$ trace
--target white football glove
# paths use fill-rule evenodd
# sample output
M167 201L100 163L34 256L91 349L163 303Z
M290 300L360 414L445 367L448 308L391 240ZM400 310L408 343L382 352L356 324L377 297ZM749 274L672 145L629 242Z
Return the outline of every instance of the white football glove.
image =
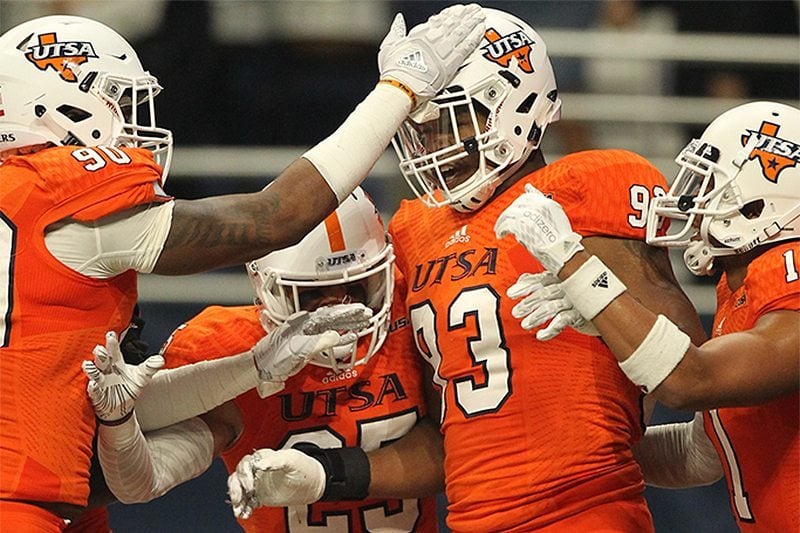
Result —
M277 450L267 449L260 449L249 455L244 456L238 464L236 470L228 477L228 492L235 516L239 518L249 518L255 508L262 506L285 507L295 505L307 505L317 502L324 493L327 476L321 463L303 452L292 449Z
M405 22L401 13L397 14L388 33L381 44L378 56L378 61L381 79L392 79L405 85L416 94L418 105L422 101L431 98L444 88L464 61L476 48L483 36L485 15L478 4L453 5L432 16L426 22L415 26L407 35Z
M282 383L299 372L312 356L336 346L351 344L357 340L357 334L350 330L356 330L368 326L373 310L361 304L339 304L320 308L312 312L301 311L292 315L276 329L260 340L252 349L256 366L261 380L265 382ZM341 335L338 331L348 331Z
M525 191L508 206L497 219L494 230L498 239L511 234L550 272L557 274L568 260L583 247L580 241L582 237L573 231L569 219L561 206L556 202L548 198L530 184L525 184Z
M110 331L106 335L106 346L96 345L93 351L94 361L83 360L82 369L89 379L87 391L98 418L105 422L116 422L128 416L133 410L136 401L153 376L166 363L161 355L152 355L139 365L132 365L125 363L116 334Z
M512 308L512 317L521 319L521 328L531 330L549 321L548 325L536 332L536 338L541 341L550 340L562 332L566 327L570 327L583 334L593 336L600 336L596 328L577 311L561 287L559 279L549 271L536 274L522 273L518 279L507 291L507 295L513 299L524 298Z

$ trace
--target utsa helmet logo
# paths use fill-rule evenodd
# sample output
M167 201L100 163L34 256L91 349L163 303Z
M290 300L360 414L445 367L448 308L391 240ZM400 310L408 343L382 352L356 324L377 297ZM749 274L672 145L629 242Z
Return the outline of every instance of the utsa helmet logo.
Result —
M73 70L69 68L68 64L78 65L86 62L91 58L98 58L90 42L72 41L59 42L55 33L39 34L39 44L30 46L24 56L39 69L46 72L50 67L57 72L62 79L68 82L77 82L77 78Z
M484 38L491 43L481 48L484 52L483 57L506 68L510 66L512 58L515 58L521 69L527 73L533 73L534 71L530 56L534 42L532 39L521 30L502 36L493 28L489 28L485 31Z
M796 142L777 137L781 125L764 121L758 131L748 129L746 134L742 135L741 141L744 146L752 135L757 135L759 140L754 149L749 155L748 160L757 158L762 168L763 173L767 180L776 183L780 172L787 168L795 167L800 160L800 145Z

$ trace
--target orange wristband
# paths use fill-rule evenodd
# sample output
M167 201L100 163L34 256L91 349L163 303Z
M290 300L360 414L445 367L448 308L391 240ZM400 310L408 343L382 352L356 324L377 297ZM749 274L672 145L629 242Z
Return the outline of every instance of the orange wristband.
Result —
M410 98L411 102L411 109L413 110L417 105L417 99L416 95L409 87L402 83L398 81L391 79L380 79L378 84L384 83L395 87L403 91Z

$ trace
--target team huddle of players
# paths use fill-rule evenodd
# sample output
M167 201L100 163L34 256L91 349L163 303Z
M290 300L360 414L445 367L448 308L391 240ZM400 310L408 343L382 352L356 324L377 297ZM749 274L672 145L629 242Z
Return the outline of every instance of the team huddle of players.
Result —
M560 118L561 102L544 41L528 23L511 14L470 4L450 6L409 31L398 14L377 54L381 81L336 131L296 161L259 193L187 201L171 199L162 188L171 164L172 135L156 125L153 99L161 89L122 36L92 20L58 15L29 21L0 36L0 276L8 287L0 300L0 521L15 531L110 530L103 501L146 502L203 473L218 455L229 469L228 490L234 513L246 531L283 531L321 527L337 531L436 531L435 494L446 491L448 527L455 531L653 531L644 484L685 488L727 479L733 515L742 531L792 531L800 528L800 313L800 109L774 102L750 102L720 115L678 155L679 171L670 184L646 159L622 149L578 152L547 164L539 147L547 126ZM252 307L209 307L177 329L156 355L131 362L124 338L135 306L137 273L184 274L245 263L257 298ZM404 201L385 229L376 208L359 185L390 141L415 199ZM699 276L721 271L714 328L710 340L673 274L666 247L684 247L687 267ZM654 401L698 413L693 422L644 427Z

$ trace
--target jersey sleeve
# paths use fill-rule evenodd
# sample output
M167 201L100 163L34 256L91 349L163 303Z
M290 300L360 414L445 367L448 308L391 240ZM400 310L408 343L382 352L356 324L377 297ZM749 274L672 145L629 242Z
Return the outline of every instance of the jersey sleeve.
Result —
M234 307L210 306L196 316L176 329L163 345L159 352L166 358L166 368L172 368L205 360L217 359L246 352L266 334L258 319L258 310L255 306Z
M568 171L558 176L563 182L550 188L556 192L553 198L562 205L569 217L576 232L584 236L605 236L644 240L648 206L653 196L663 194L667 187L664 176L651 164L639 155L623 150L601 150L577 153L563 159Z
M127 148L99 147L60 147L44 151L39 155L26 161L44 179L53 203L57 206L53 213L53 220L69 217L79 221L92 221L137 205L172 200L160 187L161 170L147 150Z
M794 241L771 249L756 259L749 265L746 279L748 304L752 306L754 316L758 317L773 311L783 310L800 311L800 275L797 270L800 266L800 242Z

